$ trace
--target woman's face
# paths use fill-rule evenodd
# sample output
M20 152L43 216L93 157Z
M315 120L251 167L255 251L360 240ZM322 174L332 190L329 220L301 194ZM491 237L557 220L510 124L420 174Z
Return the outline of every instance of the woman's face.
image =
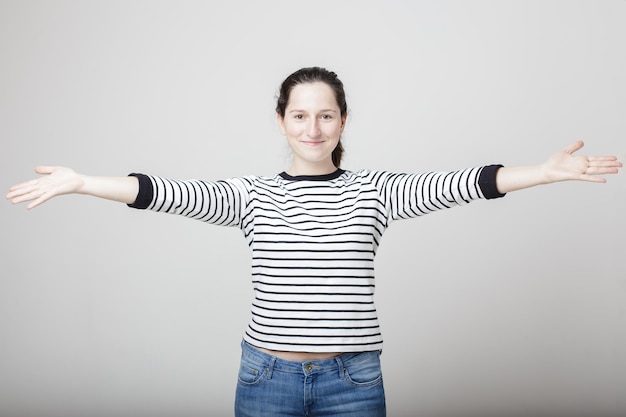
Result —
M333 91L326 83L320 82L299 84L292 89L289 98L284 117L277 115L282 134L286 136L293 153L292 167L288 170L291 175L317 175L331 173L336 169L332 162L332 153L339 141L345 122L345 117L342 116Z

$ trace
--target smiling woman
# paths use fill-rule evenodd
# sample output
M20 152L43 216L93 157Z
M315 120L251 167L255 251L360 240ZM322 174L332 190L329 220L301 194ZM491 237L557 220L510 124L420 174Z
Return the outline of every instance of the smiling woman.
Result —
M7 197L15 203L31 201L28 207L32 208L58 195L77 193L123 202L134 208L176 214L218 225L239 227L252 251L251 279L254 289L250 321L243 337L235 410L237 416L337 416L381 417L386 413L380 357L383 342L374 301L374 259L383 234L392 221L411 218L478 200L503 197L505 193L537 185L569 180L606 182L600 175L617 173L622 164L613 156L575 156L584 143L578 141L556 153L543 164L509 168L498 165L478 166L451 172L433 172L409 174L364 169L352 171L339 168L343 151L340 138L345 126L347 109L342 83L333 72L316 67L299 69L282 83L276 109L278 123L293 152L293 161L287 170L272 176L247 176L218 181L194 180L183 181L142 174L132 174L125 178L80 175L67 167L37 167L42 177L12 187Z
M343 149L340 137L344 128L348 112L343 84L335 73L321 68L314 67L302 69L293 73L282 83L276 108L277 118L281 129L281 133L286 136L293 153L293 159L292 166L286 171L292 175L311 175L328 174L339 168L342 159Z
M332 154L338 145L345 121L345 116L341 116L333 92L329 86L322 82L299 84L291 91L290 98L286 111L286 116L277 115L282 133L286 136L293 153L292 166L286 171L291 175L320 175L332 173L337 169L332 159Z

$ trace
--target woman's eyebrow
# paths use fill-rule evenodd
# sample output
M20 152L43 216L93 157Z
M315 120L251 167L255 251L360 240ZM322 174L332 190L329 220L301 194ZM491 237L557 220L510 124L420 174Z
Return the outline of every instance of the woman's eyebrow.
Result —
M321 109L320 112L330 112L337 113L337 110L329 108L330 109ZM299 112L306 112L306 110L302 109L293 109L288 112L288 113Z

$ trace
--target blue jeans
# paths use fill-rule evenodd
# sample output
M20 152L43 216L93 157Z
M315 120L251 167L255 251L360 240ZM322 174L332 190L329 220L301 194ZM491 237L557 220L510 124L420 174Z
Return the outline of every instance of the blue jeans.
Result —
M244 341L242 345L242 355L235 400L235 417L276 417L293 416L306 417L329 416L356 417L384 417L386 413L384 391L380 363L380 351L345 353L329 359L300 362L281 359L260 351Z

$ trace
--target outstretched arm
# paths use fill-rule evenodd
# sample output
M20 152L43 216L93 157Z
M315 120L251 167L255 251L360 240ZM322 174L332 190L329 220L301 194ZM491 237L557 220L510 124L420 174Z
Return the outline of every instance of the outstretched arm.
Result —
M59 167L39 166L34 170L43 176L11 187L9 193L5 196L15 204L31 201L27 208L31 209L45 202L54 197L66 194L84 194L129 204L135 201L138 191L138 182L136 177L103 177L82 175L69 168Z
M499 168L496 178L496 185L499 192L503 194L509 192L538 185L570 180L586 181L600 183L607 181L599 175L616 174L622 165L615 156L574 156L573 154L584 146L583 141L577 141L568 147L556 153L541 165Z

